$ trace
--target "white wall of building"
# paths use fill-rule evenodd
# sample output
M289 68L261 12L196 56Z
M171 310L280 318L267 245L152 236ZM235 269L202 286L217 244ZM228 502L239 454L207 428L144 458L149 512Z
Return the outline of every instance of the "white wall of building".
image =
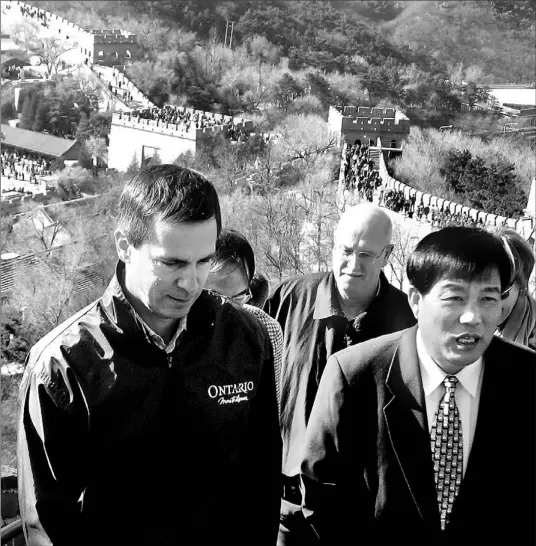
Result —
M143 150L144 146L158 149L158 154L162 163L170 163L174 161L179 154L189 151L195 154L196 148L195 131L191 132L193 138L183 138L176 136L164 134L154 131L135 129L131 126L127 126L112 124L111 129L108 156L108 164L109 168L114 168L120 171L126 171L130 164L135 153L136 157L139 166L141 163Z
M536 89L518 88L520 89L496 88L491 87L490 92L499 102L501 104L508 103L528 105L536 106Z

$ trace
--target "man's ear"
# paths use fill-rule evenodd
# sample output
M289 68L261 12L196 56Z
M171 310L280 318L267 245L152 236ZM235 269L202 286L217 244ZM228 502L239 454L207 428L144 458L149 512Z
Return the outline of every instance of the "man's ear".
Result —
M387 264L390 256L394 248L394 246L395 245L391 244L386 247L386 249L384 255L382 267L385 267Z
M416 319L420 318L419 317L419 313L420 303L422 299L422 295L414 286L410 286L408 293L408 301Z
M119 259L125 263L128 263L130 259L130 254L131 246L123 232L120 228L117 228L114 233L116 248Z

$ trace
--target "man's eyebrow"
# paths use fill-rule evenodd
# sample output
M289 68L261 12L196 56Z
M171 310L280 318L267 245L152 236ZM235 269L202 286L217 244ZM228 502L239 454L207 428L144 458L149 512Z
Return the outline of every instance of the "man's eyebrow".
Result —
M442 289L463 290L467 289L466 288L464 284L460 283L453 282L449 282L442 286ZM495 292L502 293L501 288L499 285L493 285L491 286L487 286L483 288L483 291L488 292Z
M487 292L493 292L502 293L501 287L497 285L493 285L495 286L488 286L484 288L484 291Z
M185 264L190 263L190 261L177 257L171 257L167 258L164 256L160 257L156 257L156 259L171 263L181 263ZM209 254L196 260L198 262L202 262L209 261L213 259L215 255L215 252L213 252Z

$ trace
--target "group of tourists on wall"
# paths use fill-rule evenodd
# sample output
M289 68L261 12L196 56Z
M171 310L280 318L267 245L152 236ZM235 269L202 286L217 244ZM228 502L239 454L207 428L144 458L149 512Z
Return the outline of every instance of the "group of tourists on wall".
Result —
M369 155L369 146L356 141L353 145L347 146L345 151L343 169L344 167L344 186L346 190L357 191L360 198L372 202L373 200L374 191L382 185L382 181L380 175L374 168L374 163Z
M485 223L480 215L477 220L470 216L467 211L455 212L451 211L450 205L443 203L440 208L436 204L429 205L425 205L423 199L416 205L416 194L407 197L403 191L390 188L382 191L381 190L379 204L398 213L403 214L409 218L415 218L420 222L426 222L431 224L435 228L440 228L452 225L481 226Z
M141 119L153 120L163 124L167 123L181 126L186 133L192 128L198 129L223 125L227 125L226 134L231 141L243 142L249 138L249 134L242 123L235 123L230 116L226 116L226 120L220 116L211 112L195 112L170 105L165 105L161 108L156 107L136 110L125 113L131 117L137 117ZM269 136L264 138L269 140Z
M21 15L35 19L43 26L48 29L48 23L47 18L44 11L38 8L34 8L27 6L22 6L21 4L20 9ZM10 9L9 3L6 9Z

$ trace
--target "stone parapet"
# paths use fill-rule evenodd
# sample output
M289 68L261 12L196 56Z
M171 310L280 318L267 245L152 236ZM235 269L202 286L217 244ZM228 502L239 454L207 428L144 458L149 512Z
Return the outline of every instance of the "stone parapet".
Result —
M345 131L369 131L388 132L409 134L410 130L410 123L409 119L403 120L396 122L394 118L366 117L358 117L354 118L350 117L342 117L341 122L341 130L344 134Z
M192 121L190 127L187 131L184 123L168 123L157 120L150 120L141 118L128 112L121 112L112 114L112 125L119 125L141 130L158 132L165 135L178 136L182 138L198 138L211 133L223 131L230 122L234 123L238 128L242 128L246 130L254 130L253 121L242 118L235 118L220 114L214 114L215 118L221 122L220 124L201 128L197 128ZM181 112L186 112L201 115L206 113L203 111L182 107L176 107Z
M435 207L439 210L443 210L447 209L453 214L466 214L472 219L477 222L481 221L484 225L498 226L503 225L513 228L525 238L528 239L533 231L535 222L534 218L526 217L518 219L501 216L464 206L459 203L456 203L413 188L393 178L389 175L383 154L380 153L379 171L384 187L402 192L406 198L415 197L416 204L423 203L423 205L431 208ZM378 138L378 147L381 147L381 142ZM343 156L344 158L345 149L343 149Z

